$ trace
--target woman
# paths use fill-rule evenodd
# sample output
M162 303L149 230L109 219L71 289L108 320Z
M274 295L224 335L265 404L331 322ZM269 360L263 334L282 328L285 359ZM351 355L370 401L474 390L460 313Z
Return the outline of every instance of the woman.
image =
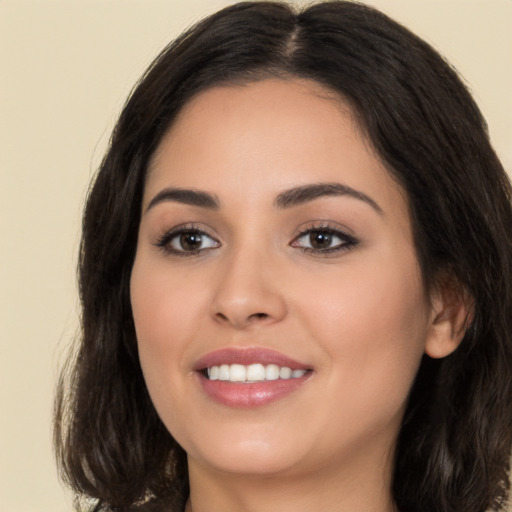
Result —
M147 72L125 106L88 200L84 218L80 271L83 335L67 392L61 383L57 399L56 445L63 474L79 496L92 498L94 510L248 510L470 511L502 510L507 496L511 431L512 215L510 183L490 145L480 112L456 74L431 47L379 12L352 2L319 3L299 12L280 2L235 4L204 20L164 50Z

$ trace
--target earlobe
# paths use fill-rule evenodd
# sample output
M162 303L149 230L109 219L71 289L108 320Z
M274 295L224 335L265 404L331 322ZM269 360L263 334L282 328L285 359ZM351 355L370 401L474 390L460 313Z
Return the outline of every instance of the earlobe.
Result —
M458 348L472 319L474 307L472 299L468 293L462 290L451 280L445 280L442 285L436 287L431 297L431 313L429 330L425 346L425 353L429 356L436 359L448 356Z

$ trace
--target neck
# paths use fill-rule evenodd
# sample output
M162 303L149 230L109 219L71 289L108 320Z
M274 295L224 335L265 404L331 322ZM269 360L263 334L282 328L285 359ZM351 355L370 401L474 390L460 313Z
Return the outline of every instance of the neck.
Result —
M190 496L185 512L220 512L233 511L256 512L309 512L313 510L321 510L325 512L352 512L357 509L367 512L396 512L391 493L391 479L392 457L384 455L380 460L373 460L370 466L361 461L357 464L351 464L344 468L334 468L324 467L320 470L306 474L238 475L225 474L204 466L189 458Z

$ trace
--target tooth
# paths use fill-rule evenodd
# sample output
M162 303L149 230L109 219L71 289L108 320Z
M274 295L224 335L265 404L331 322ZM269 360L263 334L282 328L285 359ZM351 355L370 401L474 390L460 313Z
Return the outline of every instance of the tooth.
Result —
M245 382L246 380L246 368L244 365L238 364L233 364L230 366L229 373L229 380L233 382Z
M279 377L280 369L278 365L274 364L270 364L266 366L265 370L265 374L266 380L277 380Z
M252 364L247 367L247 372L246 377L248 381L261 381L265 380L265 374L266 376L265 367L261 364Z
M293 370L288 367L281 367L275 364L269 364L266 367L259 363L255 363L247 366L239 364L223 364L219 366L215 365L207 369L208 378L211 380L216 380L238 382L259 382L267 380L270 381L281 379L286 380L292 378L299 378L305 375L308 370L302 369Z
M292 375L292 370L288 367L282 367L280 368L279 377L282 379L290 379Z
M229 381L230 377L230 370L229 365L225 364L224 364L219 367L219 380L225 381Z

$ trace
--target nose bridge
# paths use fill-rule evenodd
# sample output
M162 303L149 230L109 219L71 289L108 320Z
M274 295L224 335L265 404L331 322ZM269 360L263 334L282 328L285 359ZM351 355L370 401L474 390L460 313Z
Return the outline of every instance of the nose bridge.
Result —
M271 250L253 242L236 244L228 252L222 263L218 277L212 305L213 309L212 313L217 321L229 324L237 328L243 328L258 323L271 323L281 320L286 314L286 307L284 299L275 277L278 272L276 259Z

